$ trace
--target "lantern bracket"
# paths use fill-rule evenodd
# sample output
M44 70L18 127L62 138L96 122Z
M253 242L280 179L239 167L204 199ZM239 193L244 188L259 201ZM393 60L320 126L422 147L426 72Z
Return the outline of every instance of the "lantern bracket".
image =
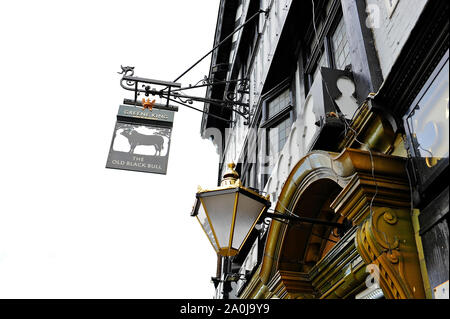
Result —
M333 222L322 220L312 218L302 217L293 214L291 215L282 214L276 211L276 213L272 213L266 212L262 214L262 218L270 218L274 220L281 221L281 222L290 221L296 223L305 223L315 225L322 225L332 227L337 229L339 236L343 236L347 231L352 226L350 222L346 221L342 223Z

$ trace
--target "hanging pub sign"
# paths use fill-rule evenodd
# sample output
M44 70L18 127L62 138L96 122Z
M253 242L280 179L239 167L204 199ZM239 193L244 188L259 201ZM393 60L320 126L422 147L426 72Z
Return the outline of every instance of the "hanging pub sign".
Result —
M120 81L121 88L134 93L134 99L125 99L119 110L106 166L108 168L163 174L166 174L169 154L174 113L178 111L178 107L168 104L173 102L208 115L216 119L229 123L234 122L227 118L201 110L191 106L194 101L212 104L232 111L240 115L247 121L249 120L249 104L236 100L236 96L230 95L224 100L193 96L182 93L186 90L215 85L214 81L206 77L195 85L191 85L184 87L179 83L139 77L134 76L134 66L121 66L121 71L116 73L123 75ZM240 79L231 81L239 84L239 90L244 92L248 90L248 79ZM150 101L149 96L159 97L162 103L165 99L165 104L155 104L155 100ZM174 81L178 80L207 56L205 56L176 79ZM140 102L138 97L143 95L148 98Z
M108 168L145 172L162 174L166 174L167 170L173 122L174 118L174 112L169 110L155 108L151 107L145 108L134 106L120 105L106 166Z
M123 75L120 81L121 88L134 92L134 100L124 99L124 105L120 105L107 161L106 168L163 174L167 173L168 162L174 116L174 112L178 111L177 107L169 105L171 88L180 88L182 84L139 77L134 77L134 67L126 66L121 66L121 72L117 72ZM142 99L142 104L137 97L143 93L146 97L159 95L161 98L167 89L167 104L156 104L154 99L150 102L150 98Z

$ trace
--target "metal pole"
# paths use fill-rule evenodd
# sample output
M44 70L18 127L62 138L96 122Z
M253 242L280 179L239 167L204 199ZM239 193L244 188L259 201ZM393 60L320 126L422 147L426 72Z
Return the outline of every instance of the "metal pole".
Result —
M216 278L220 278L221 277L222 265L222 258L218 253L217 256L217 265L216 274Z
M266 213L265 212L264 216L269 218L276 219L281 219L290 220L296 222L302 222L312 224L316 224L330 226L338 228L344 228L345 226L344 224L338 223L321 220L304 217L301 217L282 214Z
M256 13L241 25L237 28L230 34L215 46L214 46L212 50L211 50L196 62L184 72L173 81L174 82L178 81L180 79L197 65L213 52L220 46L225 42L231 38L234 34L244 27L244 26L262 13L263 13L267 12L263 10L260 10Z
M231 265L229 257L224 256L223 258L222 256L222 272L220 278L221 278L220 282L221 284L220 288L221 290L221 294L223 299L229 299L229 292L231 291L231 287L230 282L227 281L227 275L230 274L231 266L230 268Z

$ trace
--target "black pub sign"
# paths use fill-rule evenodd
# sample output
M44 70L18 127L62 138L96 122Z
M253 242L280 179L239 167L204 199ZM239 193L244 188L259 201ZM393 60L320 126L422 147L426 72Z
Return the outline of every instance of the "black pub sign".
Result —
M106 166L108 168L163 174L166 174L167 170L171 138L174 116L174 112L169 110L154 108L150 109L132 106L120 105Z

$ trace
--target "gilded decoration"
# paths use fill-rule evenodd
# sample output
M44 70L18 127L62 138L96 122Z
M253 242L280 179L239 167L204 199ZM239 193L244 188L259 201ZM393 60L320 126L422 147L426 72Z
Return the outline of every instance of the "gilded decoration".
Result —
M284 185L275 208L280 214L290 214L294 212L299 216L342 222L346 220L352 225L351 229L337 241L333 232L323 226L288 223L283 223L273 220L270 226L261 264L241 294L240 298L350 298L366 288L368 275L375 265L379 270L379 284L386 298L425 298L413 228L411 223L409 190L404 158L353 149L345 149L341 154L319 151L312 152L299 161L291 172Z
M425 298L425 293L422 280L417 251L411 220L410 211L403 209L394 209L382 207L374 208L373 213L364 222L358 230L356 238L358 250L366 264L372 264L377 266L380 286L384 293L386 298L399 299L406 299Z

